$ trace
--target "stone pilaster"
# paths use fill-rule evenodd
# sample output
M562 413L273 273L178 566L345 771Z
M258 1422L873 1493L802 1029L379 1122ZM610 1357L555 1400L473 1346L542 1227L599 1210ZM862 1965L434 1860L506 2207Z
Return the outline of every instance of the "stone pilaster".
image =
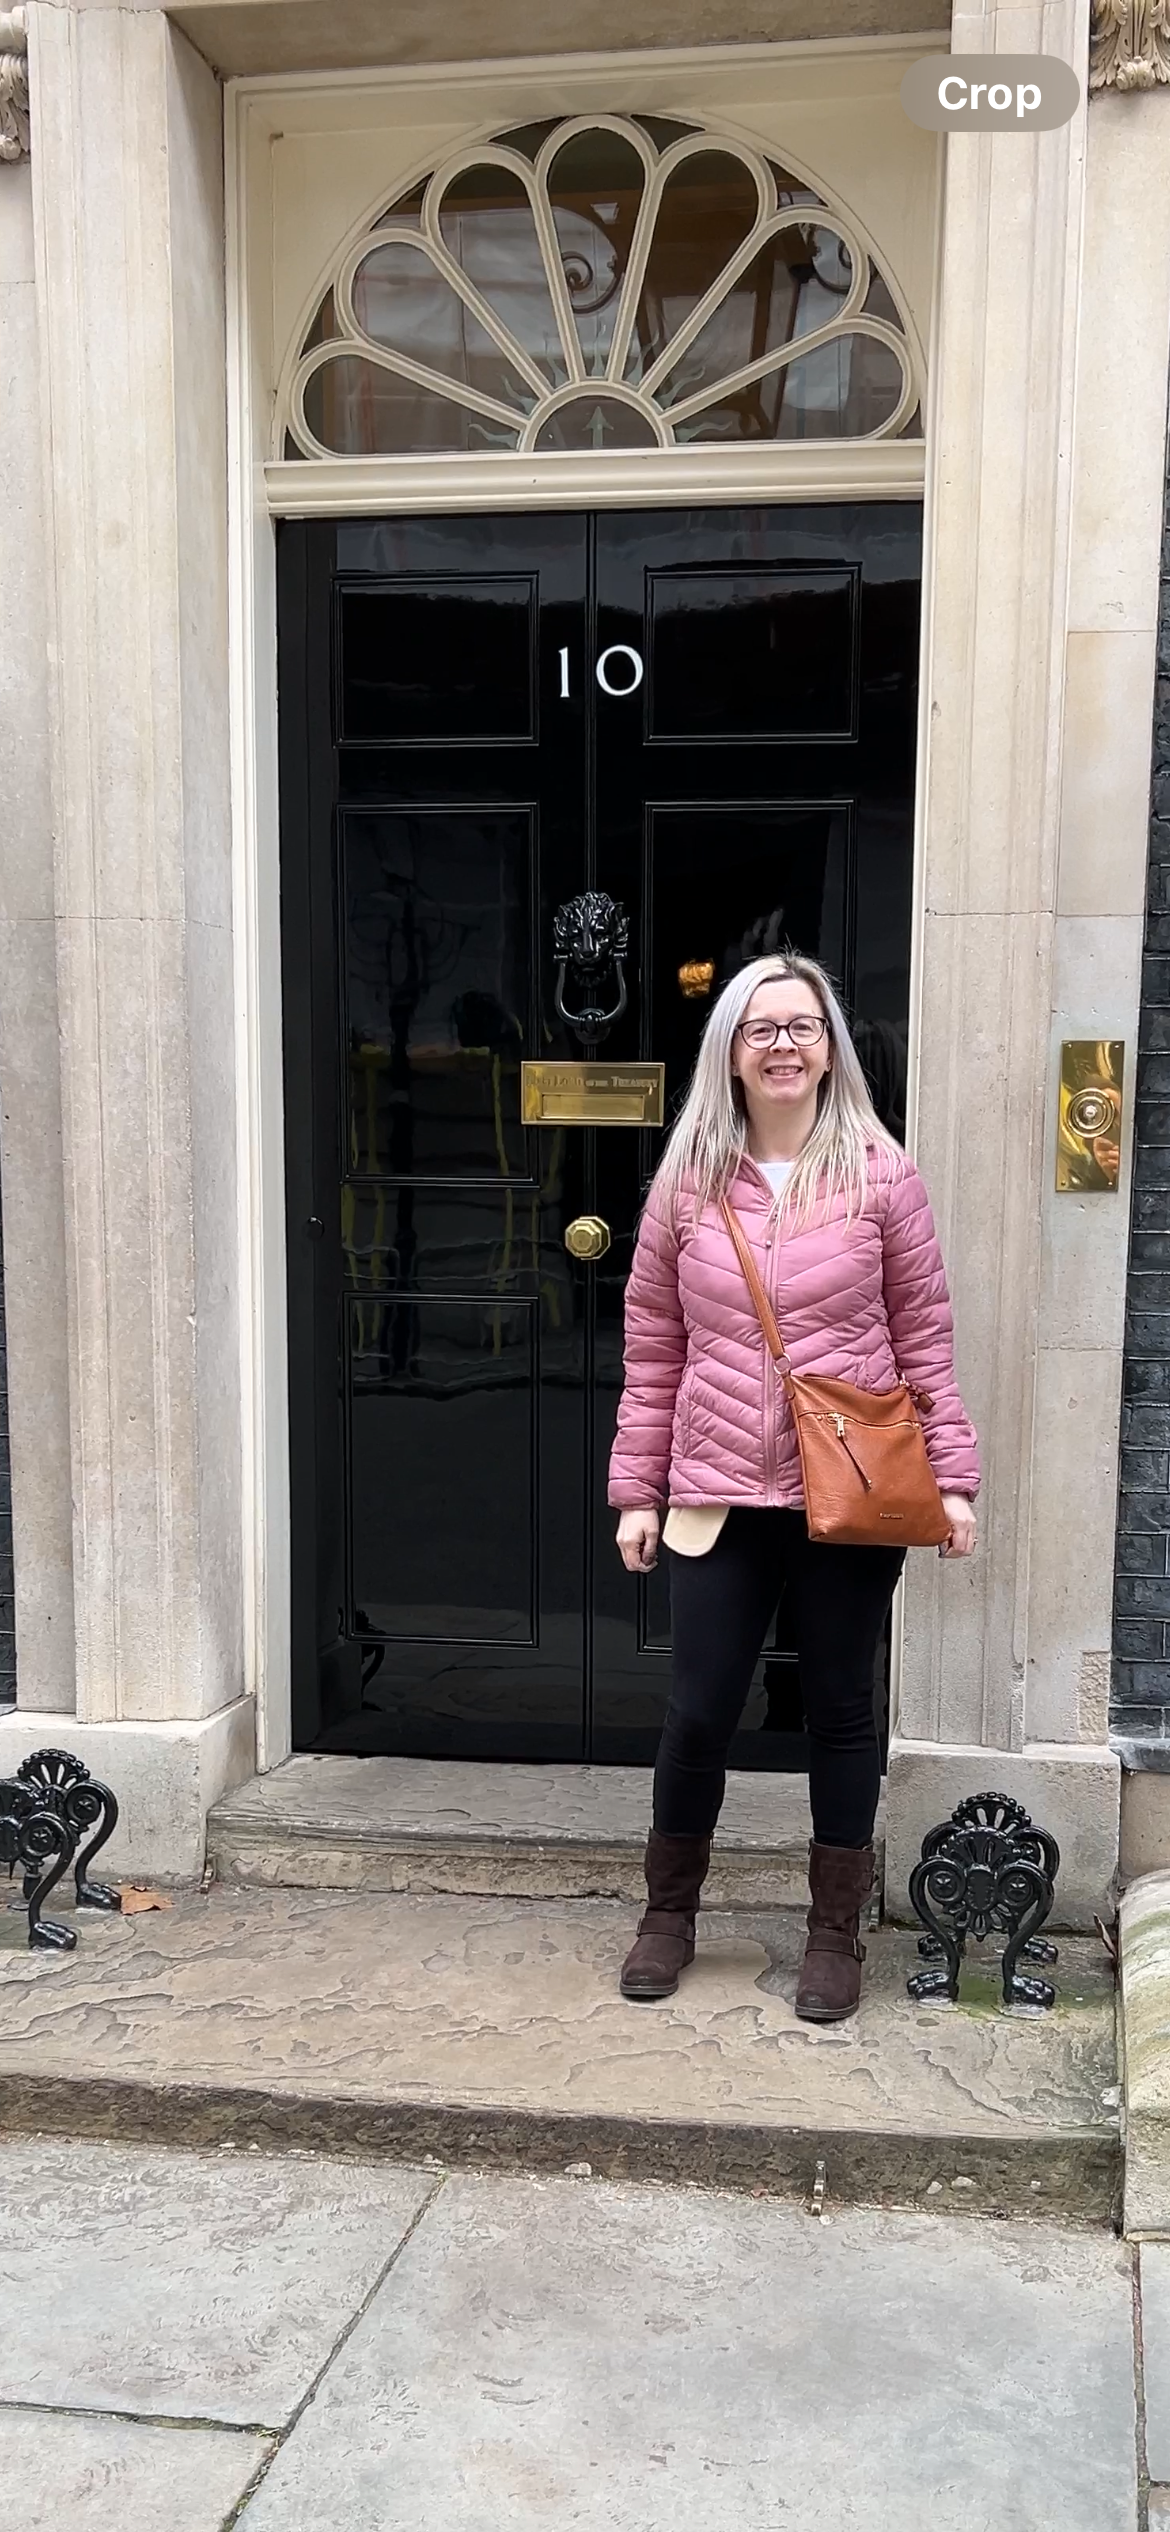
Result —
M243 1693L233 982L226 601L225 377L220 96L212 74L160 13L32 5L28 10L33 106L32 148L44 413L57 963L60 1010L78 1720L172 1727L223 1714Z
M0 165L0 572L4 614L0 661L0 1171L3 1207L8 1442L10 1447L18 1694L39 1713L69 1713L75 1704L71 1486L60 1092L44 592L46 574L31 169L24 157Z
M1052 1054L1075 391L1085 185L1085 99L1068 126L1037 136L957 135L948 139L941 306L932 389L919 994L922 1049L915 1141L935 1202L955 1294L960 1378L980 1432L984 1471L980 1554L965 1568L911 1558L897 1728L891 1752L887 1903L898 1909L922 1830L979 1776L1019 1792L1020 1758L1039 1737L1029 1720L1029 1642L1035 1616L1037 1524L1054 1518L1041 1447L1048 1410L1040 1337L1053 1072ZM1088 52L1088 0L1061 0L1060 6L962 8L951 28L955 53L1057 52L1082 72ZM1075 1914L1103 1900L1116 1844L1116 1763L1096 1747L1090 1805L1101 1811L1064 1896ZM1077 1842L1059 1790L1060 1766L1037 1775L1037 1809L1066 1845ZM1069 1751L1072 1815L1084 1808L1087 1750ZM1073 1744L1082 1737L1074 1720L1051 1737Z
M1019 140L977 134L949 139L940 323L933 394L934 451L922 847L921 1045L916 1147L934 1195L954 1285L961 1376L980 1430L984 1467L982 1552L966 1570L919 1563L913 1575L900 1721L913 1737L1022 1748L1042 1189L1060 791L1060 748L1071 480L1071 444L1084 159L1084 108L1064 129ZM1080 0L1049 10L994 9L955 18L955 51L1052 48L1079 60L1088 32Z

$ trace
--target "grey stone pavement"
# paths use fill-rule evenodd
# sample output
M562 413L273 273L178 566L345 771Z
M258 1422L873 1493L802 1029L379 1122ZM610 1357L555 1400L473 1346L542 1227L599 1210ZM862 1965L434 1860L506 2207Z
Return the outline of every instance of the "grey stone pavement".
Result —
M0 2339L0 2477L7 2518L29 2532L252 2532L502 2532L937 2532L1139 2532L1170 2525L1170 2244L1133 2252L1108 2231L927 2213L810 2207L708 2189L338 2160L7 2137L0 2205L0 2267L7 2311ZM1135 2313L1144 2302L1144 2348L1135 2383Z

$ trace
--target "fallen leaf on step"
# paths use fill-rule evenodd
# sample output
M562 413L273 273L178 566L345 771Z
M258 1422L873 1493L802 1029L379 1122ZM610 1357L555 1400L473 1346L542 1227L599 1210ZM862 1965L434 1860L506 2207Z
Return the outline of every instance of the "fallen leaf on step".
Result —
M172 1907L171 1897L144 1884L125 1884L120 1886L122 1907L121 1912L124 1916L151 1911L166 1911Z
M1107 1924L1100 1916L1094 1915L1093 1922L1106 1951L1115 1968L1119 1966L1119 1918L1115 1916L1111 1923Z

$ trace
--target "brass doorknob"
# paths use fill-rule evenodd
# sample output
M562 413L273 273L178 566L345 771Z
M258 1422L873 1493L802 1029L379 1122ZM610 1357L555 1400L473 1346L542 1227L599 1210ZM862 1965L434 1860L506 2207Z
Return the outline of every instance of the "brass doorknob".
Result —
M571 1255L580 1260L594 1260L604 1255L611 1245L611 1232L607 1223L596 1215L583 1215L573 1220L567 1227L564 1234L564 1245Z

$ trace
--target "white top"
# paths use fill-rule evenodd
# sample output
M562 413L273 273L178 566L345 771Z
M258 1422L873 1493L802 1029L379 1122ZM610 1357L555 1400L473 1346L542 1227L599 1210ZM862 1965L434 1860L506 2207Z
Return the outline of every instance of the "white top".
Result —
M785 1184L795 1165L794 1160L781 1160L757 1163L762 1174L768 1181L775 1195L779 1196L783 1191Z

